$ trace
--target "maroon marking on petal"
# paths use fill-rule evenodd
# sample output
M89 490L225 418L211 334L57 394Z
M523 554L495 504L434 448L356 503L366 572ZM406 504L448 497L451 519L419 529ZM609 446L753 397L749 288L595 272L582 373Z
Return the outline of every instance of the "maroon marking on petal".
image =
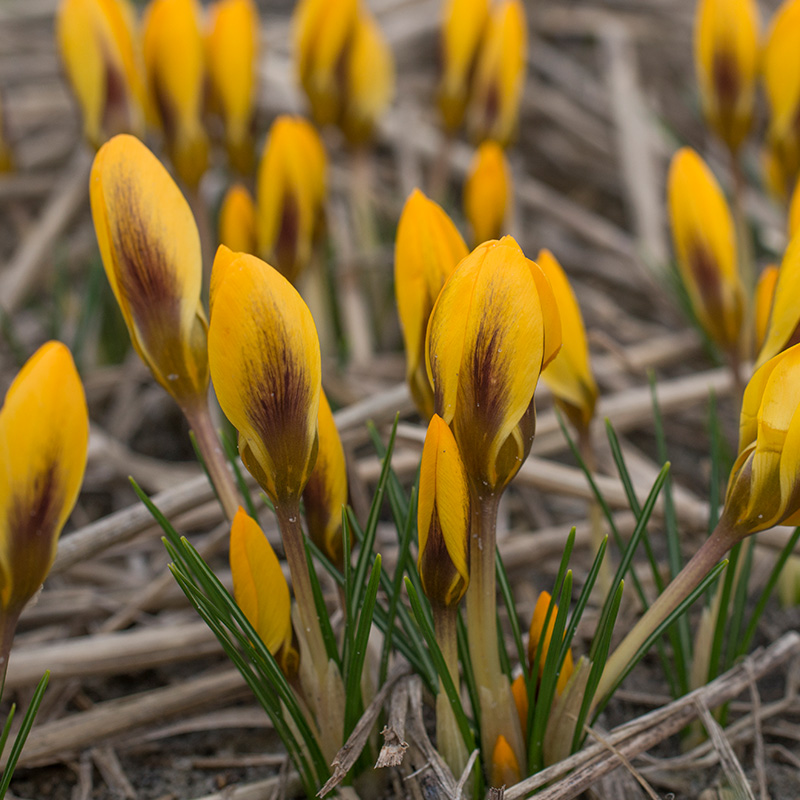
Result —
M734 53L724 49L715 52L712 63L712 80L717 100L722 114L731 114L738 101L742 89L740 74L737 61Z
M299 246L299 231L300 217L298 203L294 193L286 192L283 199L283 205L281 219L277 238L274 249L276 262L276 266L284 276L292 282L296 279L298 271L297 259Z
M689 246L689 266L695 278L705 308L711 314L721 313L722 307L722 290L720 270L715 256L703 242L695 241Z
M463 592L463 579L456 569L448 552L442 531L438 511L434 505L433 513L424 550L421 555L419 567L420 578L426 595L432 603L447 606L458 600Z
M108 57L104 54L104 59L106 82L106 89L102 120L103 132L109 138L115 134L129 131L132 125L128 91L125 76L119 71Z

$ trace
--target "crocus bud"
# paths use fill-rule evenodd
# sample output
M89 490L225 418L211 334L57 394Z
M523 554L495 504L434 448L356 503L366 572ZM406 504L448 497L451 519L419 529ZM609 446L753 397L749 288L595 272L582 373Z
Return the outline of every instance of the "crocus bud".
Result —
M214 103L221 113L225 126L225 140L230 164L242 174L250 174L254 161L251 125L254 107L256 75L258 56L258 13L253 0L218 0L210 9L206 48L208 71Z
M473 159L464 186L464 210L473 232L473 239L477 244L498 237L502 234L510 202L512 182L509 166L502 148L495 141L486 141L479 146Z
M794 185L800 169L800 131L797 124L797 118L800 111L800 62L796 57L800 44L800 0L785 0L774 16L764 49L762 71L770 112L768 140L770 158L774 160L772 171L780 177L780 193L783 197Z
M431 316L426 339L426 360L429 377L434 387L435 410L452 428L472 486L482 492L501 492L514 476L530 451L535 425L534 392L541 372L555 356L561 347L561 330L555 298L545 275L534 262L528 261L512 237L483 243L461 262L442 289Z
M545 634L544 626L552 596L544 590L538 597L532 618L529 631L528 658L530 667L532 668L540 645L542 649L539 659L539 678L543 675L547 656L558 611L558 605L554 604ZM560 695L570 678L574 669L571 650L568 650L563 662L555 691Z
M229 556L233 582L234 599L268 650L276 657L284 672L296 673L299 656L292 646L291 602L288 584L273 549L257 522L240 507L233 520L230 535L230 551Z
M674 244L680 275L697 319L711 339L728 354L738 354L741 339L744 303L744 292L738 270L735 234L731 215L723 194L711 171L697 153L689 148L683 148L673 157L668 178L668 201Z
M765 341L774 299L776 286L779 275L779 269L777 265L768 265L762 272L757 283L754 302L755 324L756 352L761 349Z
M497 739L492 756L490 780L491 786L496 788L513 786L521 780L521 771L516 757L513 750L505 737L501 735Z
M730 475L721 522L735 537L743 537L779 524L796 525L800 522L800 345L794 345L768 361L756 371L745 389L740 420L739 453Z
M438 416L434 414L428 427L420 466L418 516L419 549L418 568L423 589L431 604L443 607L456 606L465 594L469 580L469 493L466 475L456 442L447 424Z
M471 134L476 141L491 139L504 145L508 143L515 133L519 111L519 104L525 78L527 54L527 24L521 0L503 0L491 13L475 69L471 98L467 114L468 124Z
M758 67L759 45L759 18L756 0L698 0L694 36L695 64L704 113L708 124L726 144L732 153L736 153L751 127Z
M338 122L343 112L345 88L341 75L347 70L347 50L354 35L358 17L359 0L300 0L296 7L293 19L294 49L298 75L309 102L314 120L319 126Z
M200 299L202 279L202 261L199 234L189 206L175 183L155 156L135 137L122 133L103 145L95 158L90 179L90 197L95 230L106 274L127 326L134 348L158 381L184 410L200 401L205 402L208 384L208 360L206 350L207 323Z
M420 414L426 421L433 413L433 392L425 365L425 336L431 311L443 285L460 260L468 254L468 249L456 227L443 209L416 188L406 201L398 225L395 246L395 288L398 310L404 339L406 356L406 379Z
M445 0L442 25L441 42L443 71L439 91L439 105L446 128L452 133L461 125L470 95L470 81L474 71L482 39L489 16L489 0Z
M547 277L555 295L562 326L562 347L560 352L543 373L542 377L550 388L558 404L576 428L582 431L587 429L594 415L598 391L590 366L587 337L580 309L565 272L551 252L545 249L539 252L536 262Z
M141 60L135 34L135 19L133 10L125 0L61 0L56 19L56 34L61 57L68 80L81 108L86 139L96 148L113 135L124 132L143 135L147 100Z
M348 53L346 95L341 125L347 139L352 145L358 145L370 140L376 122L389 105L393 97L395 80L393 57L389 46L380 28L372 15L362 9L357 19Z
M278 269L289 281L294 282L310 261L316 237L321 229L323 203L325 198L327 161L322 141L313 126L302 118L285 115L277 118L270 129L258 171L257 188L256 232L259 254Z
M303 493L304 507L309 536L335 566L341 568L343 564L342 509L347 504L348 494L347 472L344 452L337 428L325 393L321 390L320 395L318 426L318 455L310 478Z
M527 724L529 709L529 702L525 678L525 674L519 673L512 683L511 688L520 723L521 730L525 736L527 729Z
M239 433L239 451L245 465L277 507L297 503L310 477L317 455L317 430L321 381L320 348L313 319L301 297L283 276L267 264L251 255L232 253L221 245L214 263L211 286L211 321L208 338L208 350L211 374L221 408Z
M144 60L148 83L171 160L180 178L191 188L196 188L208 165L208 140L202 123L205 77L205 52L198 19L199 13L194 0L152 0L145 17L143 39Z
M252 254L256 252L256 211L254 202L250 193L244 185L238 183L231 186L225 195L220 209L219 220L219 242L235 252L242 252Z
M772 301L762 345L755 364L757 370L777 354L800 341L800 307L797 300L800 289L800 237L793 237L785 253L777 277L772 297Z
M86 464L88 444L88 414L84 392L69 350L61 343L51 341L42 346L24 365L9 388L0 412L0 507L2 514L0 533L0 629L3 658L7 655L19 615L43 582L55 558L58 537L77 499ZM0 671L5 672L5 661Z

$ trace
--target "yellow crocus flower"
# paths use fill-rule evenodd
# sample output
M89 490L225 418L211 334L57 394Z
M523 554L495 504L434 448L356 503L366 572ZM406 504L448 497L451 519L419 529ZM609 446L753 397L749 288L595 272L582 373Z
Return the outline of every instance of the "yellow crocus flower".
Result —
M446 128L452 133L462 124L470 93L470 82L478 56L480 46L489 16L489 0L444 0L441 41L443 69L438 98L439 105Z
M95 159L90 177L90 192L93 220L105 271L129 331L134 348L161 385L185 411L206 403L208 376L206 345L207 322L200 298L202 279L202 257L198 231L188 203L162 164L137 138L121 133L102 146Z
M163 130L170 157L177 173L190 188L196 188L208 165L208 140L202 122L206 74L204 45L199 24L199 11L194 0L152 0L144 18L143 46L144 60L148 83L158 116L158 122Z
M509 207L512 188L512 182L509 165L502 148L495 141L487 141L479 145L471 163L464 187L464 211L473 233L475 244L501 237Z
M18 617L45 579L55 558L59 535L74 506L81 486L87 458L89 423L85 395L69 350L59 342L51 341L40 347L21 369L9 388L0 412L0 603L0 654L3 674Z
M505 146L515 134L519 112L519 105L525 79L527 56L527 24L522 0L503 0L492 11L476 66L467 118L471 134L476 141L492 139Z
M238 183L231 186L224 196L220 209L219 220L219 242L235 252L256 253L256 213L255 204L250 193L244 185Z
M434 387L435 411L451 425L471 482L483 491L499 493L515 475L530 450L535 425L534 393L541 371L553 360L561 347L561 329L555 297L544 273L524 255L513 238L507 237L482 244L458 264L442 290L432 312L426 338L426 360L429 377Z
M586 332L578 303L565 272L549 250L543 249L538 254L536 262L547 277L555 295L564 335L560 353L543 372L542 377L551 390L560 406L577 429L585 431L593 418L598 394L598 390L591 370Z
M490 781L492 787L511 787L521 780L521 772L518 761L506 737L500 735L497 739L492 755Z
M259 46L259 29L258 12L253 0L219 0L211 6L206 39L206 49L209 79L213 96L224 120L226 145L231 165L242 174L249 174L253 166L253 138L251 127L254 108L256 76Z
M302 495L309 536L335 566L341 568L343 564L342 516L343 506L347 505L348 493L347 470L343 447L325 391L320 391L318 426L318 455L311 475Z
M738 270L735 234L732 218L723 194L713 174L698 154L686 146L677 152L672 161L668 179L668 202L674 244L680 275L697 319L711 339L729 355L736 357L740 350L744 307L744 291Z
M777 265L768 265L762 272L756 286L754 307L755 315L755 324L756 352L761 349L765 341L773 305L776 287L779 275L779 269Z
M543 635L546 616L551 599L551 595L547 591L542 591L537 599L529 630L528 656L529 666L533 667L540 643L542 647L539 663L539 678L543 675L547 656L558 611L558 607L555 603L548 622L547 633ZM556 688L558 695L562 693L574 670L572 652L569 648L562 664Z
M433 415L433 392L425 365L425 336L431 311L443 285L460 260L468 254L468 249L456 227L444 210L416 188L406 201L398 225L395 246L395 292L406 352L406 378L413 398L422 417L427 420Z
M326 193L327 157L319 135L310 123L299 117L284 115L275 120L269 133L258 170L257 188L256 232L259 255L277 268L291 282L296 281L311 259L314 243L322 224L323 205Z
M133 9L125 0L61 0L56 17L56 36L66 75L82 111L85 136L95 148L117 133L126 132L143 135L147 103L142 64L135 32L135 19Z
M443 607L455 607L465 594L469 581L469 492L465 470L454 437L448 426L438 415L434 415L429 424L422 453L419 482L418 521L419 548L418 569L423 589L431 603Z
M239 433L239 449L243 462L276 506L295 506L305 488L317 457L317 431L321 383L321 369L319 343L311 314L299 294L278 271L252 255L232 253L221 245L215 260L212 275L212 310L208 338L208 351L211 373L220 406Z
M696 13L694 34L695 64L704 113L709 125L735 154L751 128L754 106L759 54L759 16L756 0L699 0Z

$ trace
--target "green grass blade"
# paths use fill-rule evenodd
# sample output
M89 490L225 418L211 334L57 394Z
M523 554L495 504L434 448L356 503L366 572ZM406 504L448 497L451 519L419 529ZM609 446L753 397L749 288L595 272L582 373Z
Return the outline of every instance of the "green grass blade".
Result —
M720 668L720 661L725 632L727 627L730 598L736 576L737 569L742 543L739 542L731 548L729 556L729 565L722 583L718 612L714 624L714 629L708 668L707 681L709 682L718 676Z
M520 665L521 665L527 680L527 659L518 617L508 576L498 549L496 549L496 572L498 585L505 603ZM501 646L501 654L506 649Z

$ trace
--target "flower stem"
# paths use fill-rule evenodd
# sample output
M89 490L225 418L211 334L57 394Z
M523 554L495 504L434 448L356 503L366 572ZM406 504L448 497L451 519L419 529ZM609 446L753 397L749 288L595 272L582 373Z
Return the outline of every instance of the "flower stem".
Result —
M592 703L593 709L614 686L640 648L652 633L669 615L700 583L711 570L736 542L736 538L731 530L721 522L697 552L650 607L645 614L623 640L607 661Z

